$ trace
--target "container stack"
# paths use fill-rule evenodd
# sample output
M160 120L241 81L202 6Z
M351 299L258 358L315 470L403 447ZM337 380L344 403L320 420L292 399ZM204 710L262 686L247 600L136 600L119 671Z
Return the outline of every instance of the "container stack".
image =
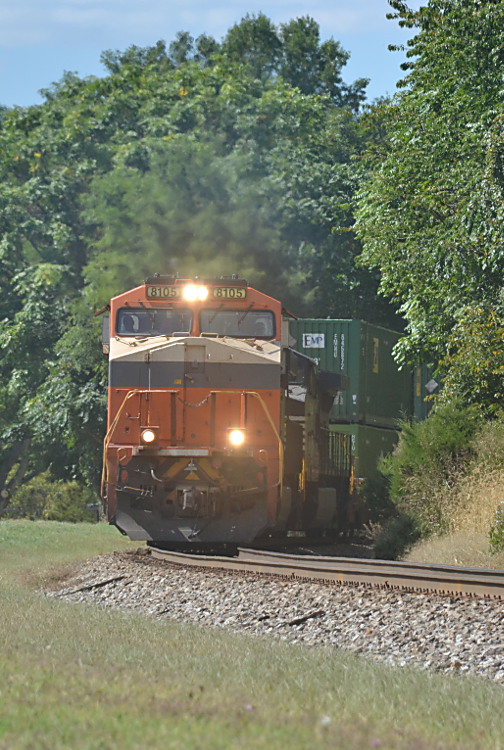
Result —
M364 481L375 473L379 457L392 451L398 439L397 424L399 418L411 416L413 407L411 371L399 369L393 357L393 349L401 335L394 331L358 320L344 319L320 319L311 318L290 321L291 345L298 351L315 360L321 369L342 374L348 377L350 385L348 390L339 392L335 399L330 416L330 430L350 435L356 479Z

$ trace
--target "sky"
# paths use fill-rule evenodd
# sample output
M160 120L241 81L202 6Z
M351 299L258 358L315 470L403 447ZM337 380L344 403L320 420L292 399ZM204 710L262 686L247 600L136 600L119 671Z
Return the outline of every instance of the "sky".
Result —
M221 40L227 30L247 14L264 13L277 25L302 16L310 16L318 22L322 40L334 37L352 56L343 71L343 80L348 83L360 77L371 78L367 91L369 100L396 92L396 82L403 76L399 65L404 59L403 53L387 51L388 44L404 44L411 35L410 31L400 29L396 21L385 19L390 9L387 0L267 0L177 0L32 0L0 0L0 105L10 106L40 104L43 100L39 91L60 80L66 70L82 76L103 76L106 72L100 62L100 55L105 49L124 50L133 44L142 47L155 44L159 40L172 41L178 31L188 31L195 38L203 32ZM409 0L410 7L418 8L421 0Z

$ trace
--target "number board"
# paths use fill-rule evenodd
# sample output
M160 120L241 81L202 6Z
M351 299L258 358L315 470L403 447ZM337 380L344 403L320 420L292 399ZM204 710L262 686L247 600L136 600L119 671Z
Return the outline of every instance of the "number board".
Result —
M213 290L213 297L219 299L246 299L246 288L238 287L215 287Z
M148 299L174 299L179 298L180 294L180 288L175 286L147 286L146 295Z

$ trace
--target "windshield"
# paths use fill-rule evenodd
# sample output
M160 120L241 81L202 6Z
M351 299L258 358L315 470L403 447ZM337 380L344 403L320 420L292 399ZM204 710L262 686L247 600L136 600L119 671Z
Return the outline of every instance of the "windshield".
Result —
M118 311L116 332L120 336L147 336L185 334L190 332L192 324L192 314L190 310L181 309L123 308Z
M217 310L208 309L200 311L200 326L202 334L209 333L238 338L254 338L273 339L275 335L275 319L272 311L264 310Z

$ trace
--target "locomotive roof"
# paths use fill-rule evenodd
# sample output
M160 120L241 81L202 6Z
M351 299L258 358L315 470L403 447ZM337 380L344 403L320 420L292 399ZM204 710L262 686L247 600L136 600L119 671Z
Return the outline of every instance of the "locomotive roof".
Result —
M209 278L201 278L197 276L193 278L181 278L177 275L169 275L155 274L152 276L147 278L144 283L147 284L164 284L168 285L183 284L189 282L196 282L203 284L211 284L222 283L224 282L229 285L245 286L249 286L247 280L238 278L236 274L229 276L224 276Z

